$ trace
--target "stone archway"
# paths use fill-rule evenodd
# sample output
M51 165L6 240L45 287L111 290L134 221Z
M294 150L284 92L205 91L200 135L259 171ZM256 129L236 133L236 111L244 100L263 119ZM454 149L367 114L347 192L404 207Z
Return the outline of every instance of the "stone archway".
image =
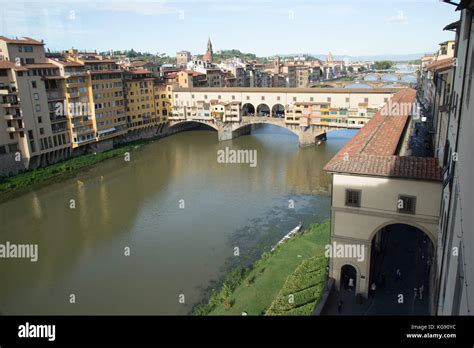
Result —
M268 105L263 103L261 104L259 104L257 108L257 112L256 115L260 117L266 117L270 116L270 109Z
M372 301L377 304L377 311L371 314L410 315L429 315L431 306L430 299L430 294L433 287L434 277L433 265L435 257L435 245L429 232L407 223L386 224L372 235L370 251L369 282L369 293L372 297ZM392 298L397 299L398 303L395 307L386 301ZM375 291L370 291L371 286L374 286Z
M347 290L356 290L357 288L357 274L358 274L357 270L353 265L349 264L346 264L341 267L341 273L340 271L341 276L340 280L341 288L343 288Z
M255 107L250 103L246 103L242 105L242 116L255 116Z
M275 104L272 108L272 114L271 116L275 118L284 118L285 116L285 107L281 104Z

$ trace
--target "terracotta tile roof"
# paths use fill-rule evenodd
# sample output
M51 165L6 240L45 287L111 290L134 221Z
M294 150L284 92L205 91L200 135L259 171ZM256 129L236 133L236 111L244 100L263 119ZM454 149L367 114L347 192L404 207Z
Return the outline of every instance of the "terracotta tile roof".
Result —
M129 71L129 73L136 74L149 74L153 72L150 71L145 69L141 69L137 68L139 69L134 69Z
M92 75L103 74L111 74L115 73L117 74L121 74L125 71L124 70L118 69L112 69L108 70L92 70L91 73Z
M52 64L57 63L63 66L68 67L83 67L83 64L78 62L66 61L58 59L51 58L50 61L51 61L54 63Z
M392 177L431 180L440 180L440 171L435 159L426 157L402 156L397 156L397 150L409 118L410 109L406 106L416 101L416 90L405 89L398 92L391 98L390 102L384 105L375 115L325 166L324 170L329 172Z
M25 64L24 67L28 69L32 69L49 68L54 68L58 69L59 68L55 65L51 63L35 63L33 64Z
M46 75L41 77L44 79L49 80L63 79L66 79L66 77L58 75Z
M440 171L435 159L430 157L398 156L385 156L361 154L350 157L349 161L338 161L332 164L331 168L324 167L326 171L354 174L378 176L383 176L405 178L411 179L430 180L439 181L441 176Z
M3 41L7 42L5 43L17 44L21 44L40 45L44 45L44 43L40 41L38 41L28 37L24 37L19 39L10 39L4 36L0 36L0 40Z
M436 61L434 61L427 66L426 69L438 72L448 70L454 67L455 59L456 58L445 58L447 59L443 59Z
M189 75L196 76L205 76L205 74L203 73L198 72L198 71L189 70L185 70L183 71Z
M11 62L12 61L0 61L0 69L13 69L17 71L25 71L28 70L24 67Z

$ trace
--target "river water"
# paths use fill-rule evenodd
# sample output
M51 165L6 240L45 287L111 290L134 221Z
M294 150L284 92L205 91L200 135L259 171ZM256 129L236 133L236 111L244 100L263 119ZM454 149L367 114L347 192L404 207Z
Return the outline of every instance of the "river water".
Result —
M250 135L219 143L215 132L207 130L184 132L159 140L132 152L130 163L119 157L103 162L64 181L55 183L0 204L0 243L38 244L38 262L32 262L28 259L0 259L0 314L187 314L195 303L201 300L214 281L223 276L228 268L236 264L249 264L301 221L306 225L329 217L330 203L330 176L322 171L324 164L356 133L352 129L330 133L327 142L318 147L299 148L297 137L285 130L272 126L263 126ZM248 164L221 164L217 162L217 150L226 148L257 150L257 165L254 169ZM75 200L75 209L71 209L71 199ZM238 247L239 256L233 255Z

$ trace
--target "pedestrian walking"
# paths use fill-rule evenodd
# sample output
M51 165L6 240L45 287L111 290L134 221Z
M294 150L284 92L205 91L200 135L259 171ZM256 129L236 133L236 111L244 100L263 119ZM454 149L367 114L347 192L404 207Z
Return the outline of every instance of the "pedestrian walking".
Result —
M354 289L354 280L353 278L349 278L349 289L352 290Z
M376 286L375 282L373 282L370 289L371 289L371 295L374 296L375 296Z
M415 287L414 290L414 299L416 299L418 295L418 288Z
M401 269L397 268L396 273L396 278L397 280L401 280L402 279L402 275L400 270Z
M338 305L338 313L341 314L343 305L343 301L341 300L339 300Z
M424 285L422 284L419 289L419 299L422 300L424 288Z

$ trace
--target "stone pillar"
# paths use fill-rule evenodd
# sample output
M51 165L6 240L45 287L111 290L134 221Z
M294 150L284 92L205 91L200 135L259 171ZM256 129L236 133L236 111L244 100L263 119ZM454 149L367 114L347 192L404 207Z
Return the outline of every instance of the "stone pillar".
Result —
M321 141L326 141L327 139L326 134L326 130L324 129L309 126L305 129L300 129L299 134L299 143L301 147L309 146L312 145L317 144Z
M224 141L233 139L233 133L231 128L229 127L220 127L218 133L218 137L219 141Z

